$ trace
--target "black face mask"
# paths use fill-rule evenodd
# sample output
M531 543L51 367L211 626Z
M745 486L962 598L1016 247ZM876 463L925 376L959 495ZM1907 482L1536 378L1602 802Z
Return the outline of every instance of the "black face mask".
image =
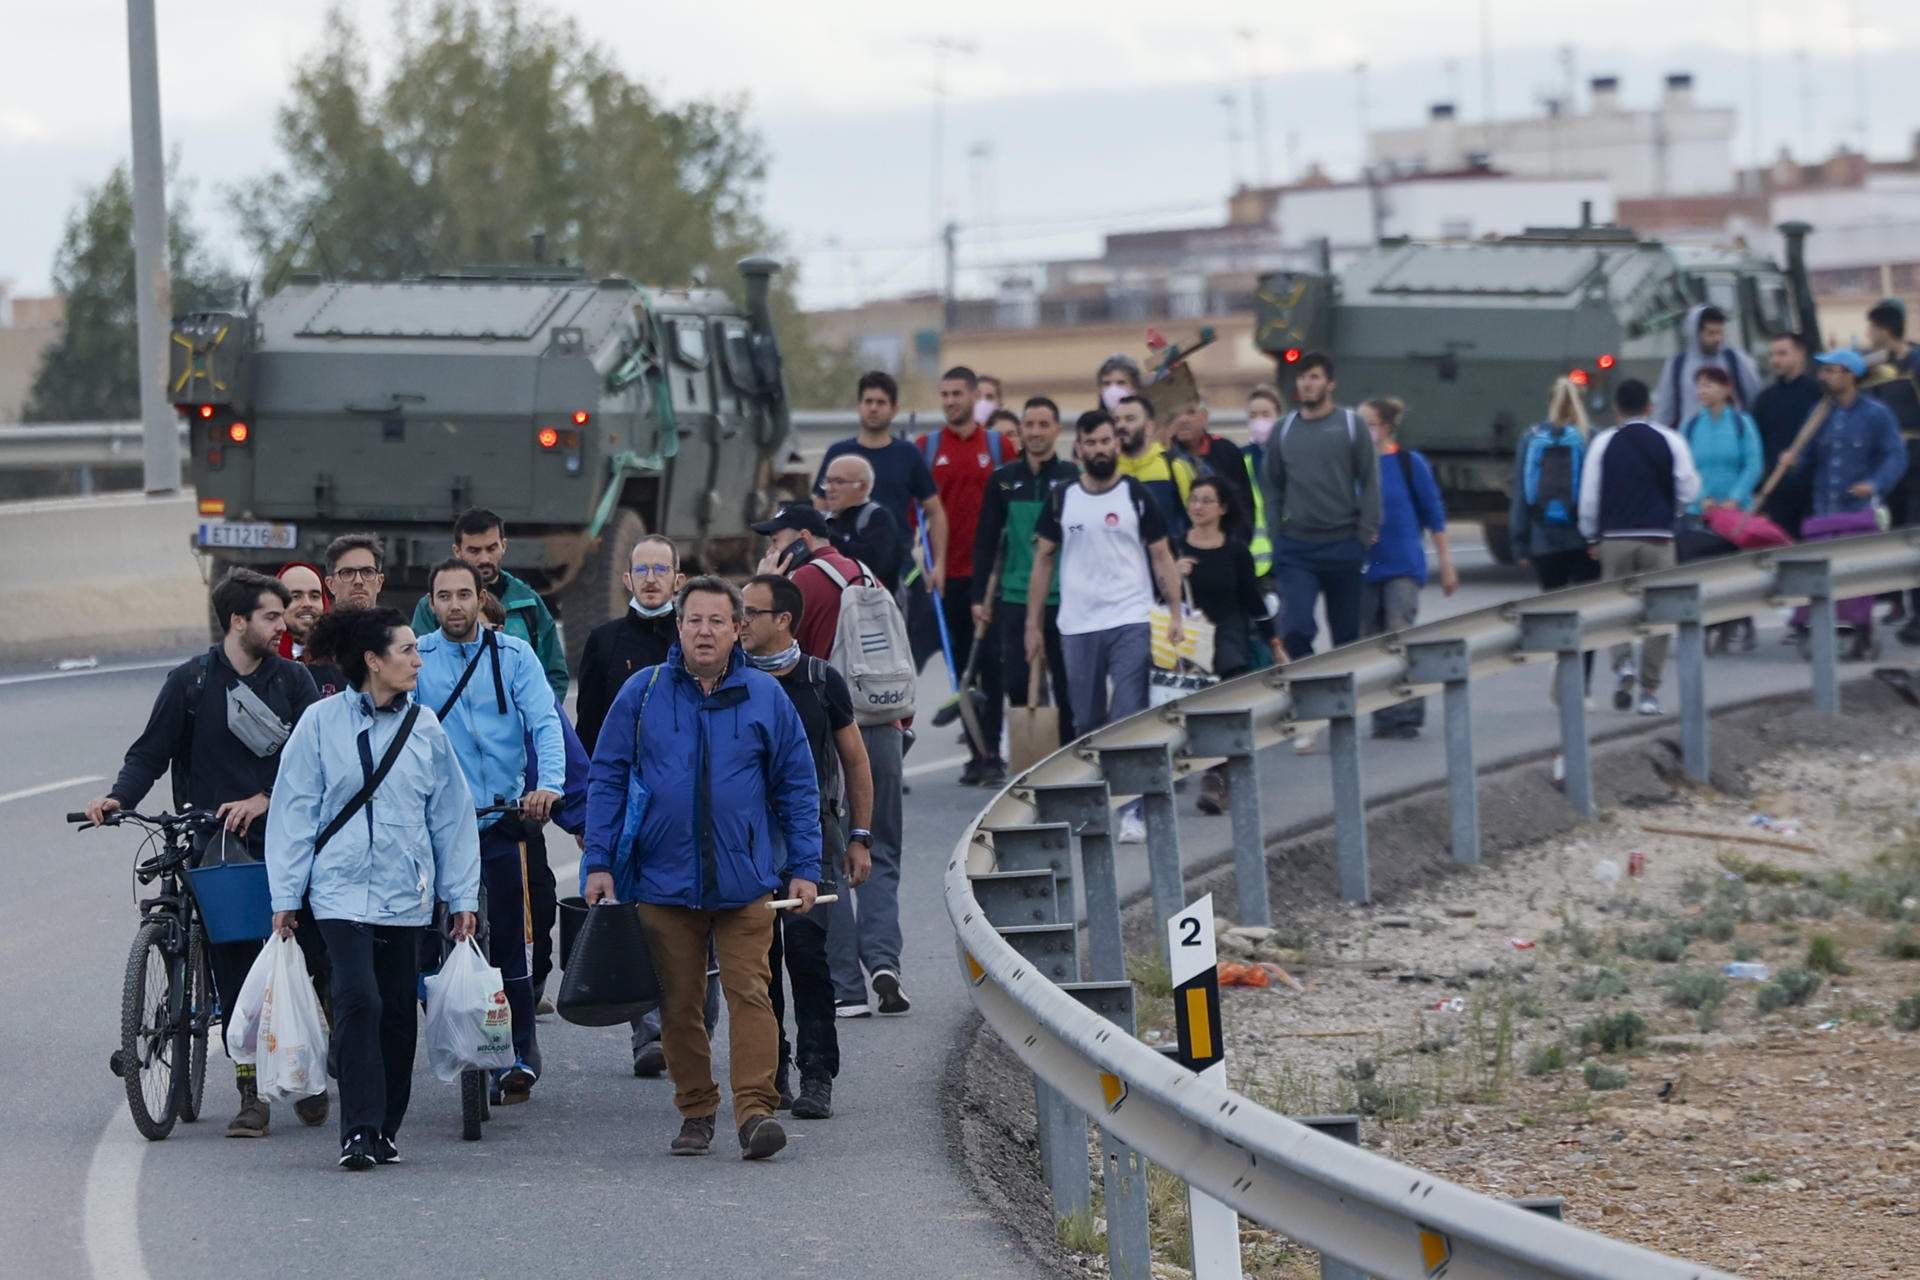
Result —
M1089 476L1095 480L1104 481L1112 477L1117 469L1117 458L1104 455L1094 455L1085 459L1084 466Z

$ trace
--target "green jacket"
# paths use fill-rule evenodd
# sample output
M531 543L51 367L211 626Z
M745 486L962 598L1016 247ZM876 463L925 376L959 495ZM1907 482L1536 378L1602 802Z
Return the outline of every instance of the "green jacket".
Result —
M986 490L976 530L973 562L977 569L972 578L972 595L974 603L985 603L989 573L979 572L980 566L992 566L1005 538L1004 556L1000 564L998 599L1011 604L1026 604L1033 557L1034 528L1047 497L1056 486L1075 480L1079 473L1076 465L1056 456L1036 474L1023 456L996 469ZM1058 605L1058 561L1047 600L1048 605Z
M525 641L535 651L556 699L564 699L570 684L564 649L555 621L542 598L526 583L502 568L493 589L506 611L505 632ZM417 635L424 636L439 629L439 625L428 598L422 597L414 611L411 625Z

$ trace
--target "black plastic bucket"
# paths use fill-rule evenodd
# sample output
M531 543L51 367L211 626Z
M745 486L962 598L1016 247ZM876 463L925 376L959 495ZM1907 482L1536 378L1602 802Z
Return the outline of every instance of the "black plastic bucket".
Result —
M584 898L576 896L559 899L557 904L560 942L560 969L565 970L574 948L575 943L587 919L589 910Z

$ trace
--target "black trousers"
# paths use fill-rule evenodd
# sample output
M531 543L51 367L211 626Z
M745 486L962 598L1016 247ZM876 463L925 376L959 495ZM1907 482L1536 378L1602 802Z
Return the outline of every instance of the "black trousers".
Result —
M981 680L987 703L980 716L983 736L997 750L1001 735L1004 705L1026 707L1030 681L1030 670L1025 653L1026 604L998 600L994 604L990 631L991 651L983 651L980 664ZM1063 647L1057 625L1058 606L1044 607L1043 630L1047 660L1049 701L1058 708L1062 743L1073 741L1074 736Z
M527 843L527 886L534 939L531 966L532 985L536 1003L554 967L554 931L557 919L557 882L548 858L546 827L531 828Z
M481 834L481 876L488 919L488 959L500 971L512 1018L512 1035L517 1059L539 1072L542 1065L535 1023L533 987L529 973L534 940L527 883L530 858L526 842L491 828Z
M417 960L421 929L415 926L377 926L324 918L316 922L331 961L332 1040L338 1081L340 1131L343 1143L356 1130L373 1129L390 1138L396 1135L409 1104L417 1035Z
M803 1078L817 1073L837 1078L840 1063L835 1018L834 992L827 957L827 907L817 907L803 917L782 912L774 930L770 950L769 994L779 1032L779 1062L787 1062L791 1051ZM796 1036L791 1046L786 1032L785 1003L782 980L783 956L786 975L793 989Z

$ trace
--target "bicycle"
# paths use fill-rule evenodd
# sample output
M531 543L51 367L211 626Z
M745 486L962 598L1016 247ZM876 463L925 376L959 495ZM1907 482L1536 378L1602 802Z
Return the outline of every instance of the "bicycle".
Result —
M120 1045L110 1056L109 1068L125 1085L130 1111L138 1132L153 1142L167 1138L178 1119L192 1123L201 1117L209 1031L214 1005L205 930L184 873L195 857L194 836L220 828L220 818L202 809L153 816L124 810L108 816L107 827L131 821L148 832L134 875L141 886L160 881L160 893L138 902L141 918L128 957L122 991ZM68 813L67 822L93 826L86 813ZM143 856L156 839L164 844L159 854Z

